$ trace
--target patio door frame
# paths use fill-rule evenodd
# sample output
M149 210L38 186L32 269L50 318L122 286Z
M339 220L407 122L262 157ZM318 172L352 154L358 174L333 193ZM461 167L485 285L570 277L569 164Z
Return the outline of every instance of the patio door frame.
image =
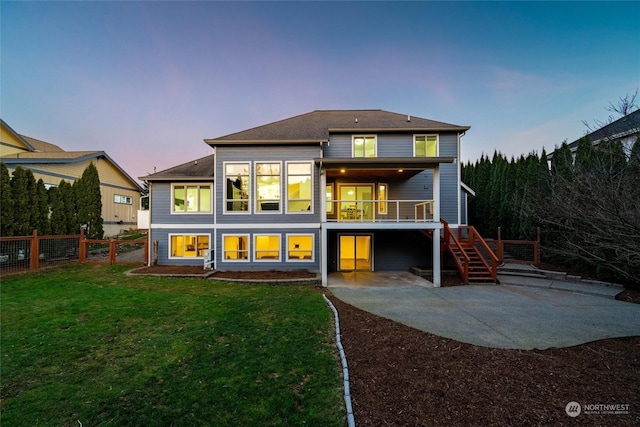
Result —
M337 246L337 271L373 271L374 263L373 257L374 243L374 237L373 233L338 233ZM342 249L342 238L353 238L353 257L348 260L353 262L353 268L343 268ZM368 253L366 257L364 258L358 258L358 245L357 241L359 237L364 237L368 238L368 242L367 249ZM366 259L366 268L359 268L358 261L359 259L361 260ZM364 265L361 261L360 266Z
M343 218L342 214L349 208L351 201L344 201L342 194L343 187L355 187L355 197L352 204L356 207L355 213L359 216L360 208L357 203L363 203L370 205L368 214L371 218L363 218L367 221L372 221L375 219L376 209L375 210L376 190L377 187L375 182L357 183L348 183L338 183L336 193L337 199L342 201L338 203L338 209L337 213L339 221L360 220L360 218ZM371 191L371 196L368 202L362 202L358 200L358 187L368 187Z

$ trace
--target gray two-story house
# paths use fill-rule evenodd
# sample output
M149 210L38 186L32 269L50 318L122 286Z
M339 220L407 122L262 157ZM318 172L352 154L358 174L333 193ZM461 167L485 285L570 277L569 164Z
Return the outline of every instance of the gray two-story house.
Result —
M461 138L469 128L381 110L325 110L316 111L206 141L213 149L213 155L141 178L148 183L150 191L150 239L153 243L150 262L159 264L196 265L207 261L216 270L307 270L319 272L326 286L328 274L339 271L396 271L418 266L432 268L434 285L440 285L442 219L452 227L466 223L465 186L461 184L459 156Z

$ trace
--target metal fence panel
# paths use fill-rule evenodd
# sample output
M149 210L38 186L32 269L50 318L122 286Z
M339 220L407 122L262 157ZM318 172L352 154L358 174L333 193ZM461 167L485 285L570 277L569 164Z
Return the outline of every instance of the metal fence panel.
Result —
M0 240L0 274L16 273L29 270L31 243L31 238L27 237L18 238L4 239Z

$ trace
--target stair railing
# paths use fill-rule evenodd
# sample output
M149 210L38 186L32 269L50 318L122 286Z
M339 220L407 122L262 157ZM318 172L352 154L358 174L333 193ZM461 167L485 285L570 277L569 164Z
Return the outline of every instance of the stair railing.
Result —
M481 258L487 269L491 271L491 276L494 281L497 280L497 267L499 262L498 258L493 251L482 237L473 226L469 226L469 237L471 244L475 247L477 242L485 251L489 256L491 262L491 266L489 266L483 255Z
M463 248L460 242L451 229L448 224L448 222L441 218L441 222L444 226L444 243L451 252L452 245L458 249L460 253L464 260L463 264L458 257L454 254L453 258L457 268L463 279L465 285L469 283L469 269L470 259Z

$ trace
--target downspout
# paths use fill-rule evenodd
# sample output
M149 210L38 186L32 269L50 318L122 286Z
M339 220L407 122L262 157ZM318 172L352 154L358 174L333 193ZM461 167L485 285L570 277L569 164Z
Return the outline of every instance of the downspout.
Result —
M440 178L439 165L433 169L432 175L433 179L433 190L434 210L433 217L436 222L437 228L434 229L434 233L432 241L432 265L433 283L435 287L441 287L441 264L440 231L442 226L441 222L440 211L441 194L440 189Z
M213 147L213 161L214 165L213 190L213 240L212 244L213 252L213 270L216 270L217 264L217 257L218 253L217 248L217 196L218 192L216 190L217 183L216 174L216 147Z
M148 194L149 200L148 198L149 207L148 205L149 213L149 220L147 240L148 249L148 253L147 266L151 266L153 257L154 247L152 244L152 229L153 221L152 198L152 183L150 180L148 183Z
M461 156L461 139L467 132L457 133L457 157L458 161L457 172L457 191L458 195L457 197L458 203L457 201L458 219L458 225L462 225L461 219L462 215L461 208L462 207L461 202L461 169L462 167L460 158Z
M320 226L319 235L320 261L321 283L323 287L328 287L328 266L327 243L327 231L325 226L326 218L326 199L325 195L326 181L326 173L323 167L322 161L321 159L319 164L320 182L319 188L320 198ZM323 158L323 142L329 142L327 141L320 141L320 159Z

